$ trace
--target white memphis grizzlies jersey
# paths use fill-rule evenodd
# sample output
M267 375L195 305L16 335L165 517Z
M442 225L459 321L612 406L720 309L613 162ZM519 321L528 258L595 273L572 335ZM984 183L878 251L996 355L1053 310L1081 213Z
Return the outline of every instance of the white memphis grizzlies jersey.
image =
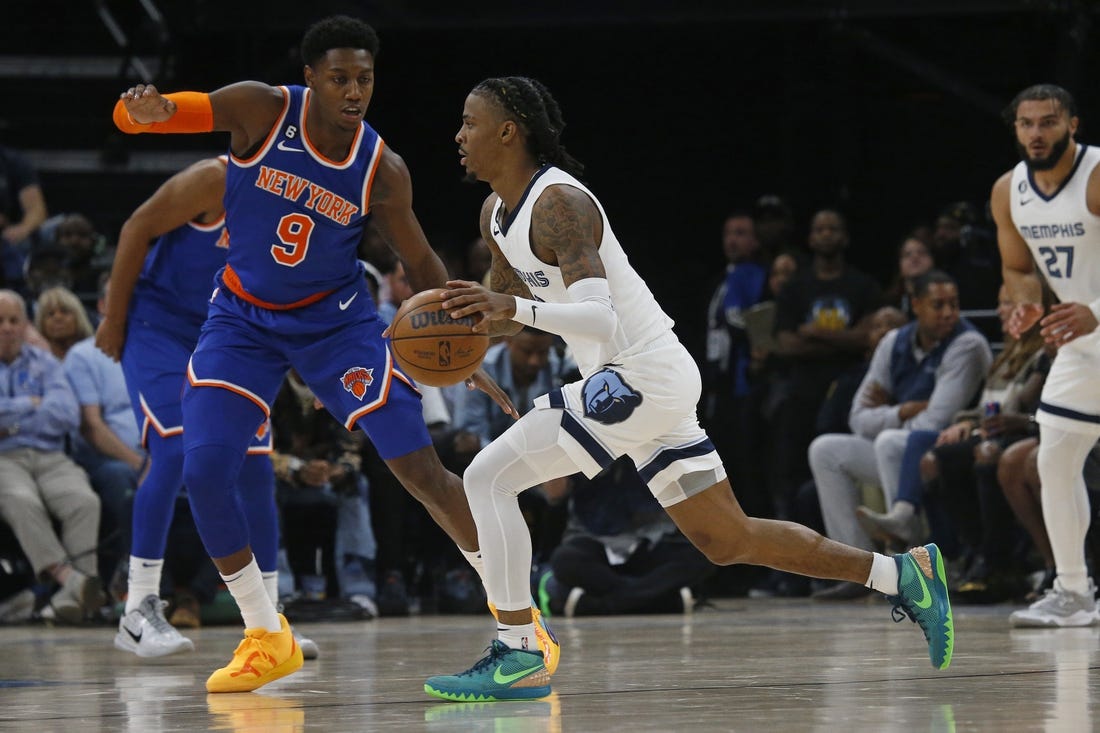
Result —
M626 255L611 229L607 216L597 198L574 177L556 167L544 166L533 177L515 211L511 212L501 227L498 215L503 204L498 200L494 209L491 224L493 238L517 275L528 287L535 300L554 303L573 303L558 267L546 264L532 253L530 238L531 214L534 204L549 185L563 184L577 188L589 196L599 210L603 223L599 252L606 274L613 304L618 316L618 327L611 341L603 342L567 336L563 337L570 348L582 375L586 377L594 373L603 365L616 362L618 357L635 352L653 340L669 333L674 322L660 307L646 284L631 266Z
M1100 218L1089 211L1086 200L1087 184L1092 171L1100 162L1100 148L1080 145L1074 166L1065 182L1053 195L1046 196L1036 188L1026 163L1022 161L1013 170L1010 195L1011 216L1014 226L1029 246L1038 268L1045 276L1052 290L1062 302L1090 303L1100 297Z

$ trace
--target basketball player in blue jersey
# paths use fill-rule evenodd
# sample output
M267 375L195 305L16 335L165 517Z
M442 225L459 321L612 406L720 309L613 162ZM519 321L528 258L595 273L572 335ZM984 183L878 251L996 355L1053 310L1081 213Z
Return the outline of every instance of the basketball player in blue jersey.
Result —
M561 335L572 350L583 379L536 399L534 408L474 458L463 479L478 529L489 596L498 611L498 639L492 640L488 655L462 674L431 677L424 686L428 693L448 700L517 699L549 695L551 684L537 652L530 645L533 618L526 604L532 545L516 499L519 491L581 470L591 477L624 453L632 458L642 479L688 538L715 564L750 563L816 577L859 582L889 595L898 620L908 614L925 632L932 664L941 670L951 662L954 632L943 561L936 545L922 546L892 558L843 545L794 523L749 518L737 503L716 450L697 422L695 409L702 387L698 368L671 329L673 325L627 259L598 200L574 177L582 168L559 143L564 124L558 104L543 84L524 77L484 80L467 96L456 141L468 177L490 183L492 191L481 209L480 229L492 252L491 291L474 282L452 281L443 306L453 316L482 315L475 329L495 334L513 333L526 325Z
M1042 83L1021 91L1006 110L1006 119L1014 130L1021 162L997 179L991 193L991 208L996 223L1004 281L1010 300L1018 304L1006 327L1016 337L1040 321L1042 336L1059 350L1042 390L1036 419L1040 427L1038 462L1043 517L1055 559L1056 575L1052 589L1026 609L1010 614L1013 626L1040 627L1090 626L1100 624L1095 585L1088 576L1084 547L1091 516L1089 500L1082 472L1087 456L1100 435L1100 333L1096 332L1100 313L1100 148L1078 144L1074 138L1079 122L1073 97L1064 88ZM1037 266L1059 301L1044 318Z
M302 656L285 621L267 595L249 541L247 524L232 488L253 434L265 420L286 371L293 366L328 409L349 428L362 427L397 478L423 505L481 573L477 534L460 479L444 469L432 446L414 385L394 365L355 253L369 214L382 237L399 255L416 290L445 285L447 271L429 246L412 209L408 168L363 119L373 91L378 38L368 24L338 15L321 21L309 29L301 42L306 86L274 87L257 82L239 82L207 94L190 92L162 95L151 85L137 85L122 94L113 116L118 127L127 132L231 132L224 204L230 243L225 266L216 279L206 322L188 366L189 387L183 399L184 478L202 540L241 610L247 631L229 664L207 679L208 692L250 691L300 668ZM508 414L517 415L505 393L479 369L469 383L488 392ZM548 640L549 656L556 656L556 641Z
M121 231L107 297L107 314L97 330L97 346L111 357L121 360L131 400L150 460L149 470L134 498L131 550L126 607L114 641L116 647L143 657L155 657L193 649L191 641L180 634L164 617L159 592L166 543L176 501L182 487L183 451L181 398L186 381L186 367L205 319L211 281L225 262L228 241L222 197L225 189L226 161L223 157L198 162L168 180L126 220ZM274 478L270 458L272 436L266 422L252 441L236 484L250 529L252 544L269 596L277 603L278 516L274 498ZM311 640L297 637L305 657L315 658L319 651Z

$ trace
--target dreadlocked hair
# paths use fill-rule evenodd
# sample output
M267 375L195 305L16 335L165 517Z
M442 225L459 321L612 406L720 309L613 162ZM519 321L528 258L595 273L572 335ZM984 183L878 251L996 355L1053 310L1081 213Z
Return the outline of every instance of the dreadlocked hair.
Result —
M490 97L524 131L527 150L539 165L551 164L579 178L583 172L585 166L569 154L560 142L560 137L565 125L559 105L545 85L535 79L514 76L487 79L479 83L473 91Z

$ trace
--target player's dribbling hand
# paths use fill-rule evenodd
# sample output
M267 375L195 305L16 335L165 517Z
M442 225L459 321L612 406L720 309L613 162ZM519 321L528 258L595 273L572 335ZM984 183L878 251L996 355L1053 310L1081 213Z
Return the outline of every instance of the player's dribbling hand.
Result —
M1042 327L1040 332L1046 343L1059 347L1081 336L1092 333L1097 327L1098 323L1096 317L1088 306L1080 303L1059 303L1052 306L1049 314L1040 321Z
M118 362L120 360L125 340L125 324L106 317L97 328L95 336L95 344L100 350L114 361Z
M481 318L473 327L474 333L489 333L491 321L512 319L516 312L516 302L513 296L488 290L478 283L464 280L451 280L446 283L448 290L445 300L441 304L451 318L455 320L480 313Z
M161 95L153 85L138 84L119 95L127 111L133 121L139 124L146 124L166 121L175 114L177 107L173 101Z
M1005 331L1011 336L1018 339L1041 319L1043 312L1043 306L1039 303L1020 303L1015 306L1005 326Z

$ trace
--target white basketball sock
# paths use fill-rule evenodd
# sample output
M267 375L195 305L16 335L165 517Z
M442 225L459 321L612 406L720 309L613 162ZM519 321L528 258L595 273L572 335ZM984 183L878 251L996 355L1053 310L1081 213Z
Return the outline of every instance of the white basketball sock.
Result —
M869 588L883 593L887 595L897 595L899 591L898 586L899 581L897 564L894 559L878 553L873 553L873 561L869 577L864 585Z
M128 584L125 613L129 613L138 608L142 600L149 594L159 596L159 590L163 563L163 559L153 559L141 558L131 555L129 559Z
M484 563L480 549L472 552L463 550L459 548L462 554L477 573L482 584L485 585L485 579Z
M539 651L535 636L534 624L510 625L498 622L498 639L511 648L529 651Z
M277 609L279 605L279 595L278 584L279 574L277 570L269 572L263 572L262 576L265 589L272 603Z
M263 577L254 556L247 566L230 576L221 575L222 578L237 604L240 610L246 629L255 629L262 628L272 632L281 631L281 626L275 607L268 594Z

